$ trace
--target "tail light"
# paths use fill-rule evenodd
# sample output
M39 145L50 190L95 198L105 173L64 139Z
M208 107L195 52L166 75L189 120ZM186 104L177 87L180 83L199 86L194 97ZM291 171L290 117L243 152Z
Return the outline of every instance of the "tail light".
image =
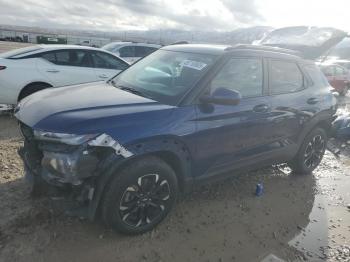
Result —
M7 68L6 66L1 66L0 64L0 70L3 70Z

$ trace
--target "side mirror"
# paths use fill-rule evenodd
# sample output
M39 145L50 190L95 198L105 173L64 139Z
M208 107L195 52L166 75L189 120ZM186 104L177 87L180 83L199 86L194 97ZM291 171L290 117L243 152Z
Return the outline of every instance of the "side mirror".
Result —
M220 87L215 90L212 95L208 96L209 95L205 95L200 98L201 103L208 103L222 105L238 105L242 97L241 96L240 92L239 92L235 90L231 90L227 88Z

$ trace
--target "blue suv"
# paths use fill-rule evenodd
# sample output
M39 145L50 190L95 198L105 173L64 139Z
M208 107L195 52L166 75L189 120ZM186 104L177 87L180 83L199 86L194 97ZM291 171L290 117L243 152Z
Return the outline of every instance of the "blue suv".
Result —
M331 87L319 69L313 62L304 60L285 49L242 45L233 47L209 45L174 45L164 47L136 63L107 82L102 82L43 90L23 100L15 110L25 139L24 146L19 152L25 164L26 174L33 186L33 193L46 189L52 194L64 197L71 212L93 219L98 215L109 225L118 231L129 234L143 233L153 228L164 219L174 205L178 193L190 189L195 183L230 176L241 170L248 170L279 163L288 163L296 173L310 173L318 166L325 152L327 137L336 107L336 100L330 91Z

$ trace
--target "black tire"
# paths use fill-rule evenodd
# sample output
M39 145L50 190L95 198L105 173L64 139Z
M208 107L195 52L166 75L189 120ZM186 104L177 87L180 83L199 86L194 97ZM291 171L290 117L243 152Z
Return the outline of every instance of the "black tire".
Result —
M24 98L34 93L50 87L52 86L46 83L32 83L34 84L30 84L23 88L19 95L18 100L18 102L22 100Z
M178 185L176 175L172 168L159 158L151 156L136 160L121 170L111 182L106 190L102 204L102 216L105 223L117 231L126 234L140 234L151 230L165 218L175 203L178 191Z
M297 154L291 163L289 164L295 174L310 174L320 163L322 159L326 149L327 139L328 141L327 135L324 129L320 128L315 128L306 136Z

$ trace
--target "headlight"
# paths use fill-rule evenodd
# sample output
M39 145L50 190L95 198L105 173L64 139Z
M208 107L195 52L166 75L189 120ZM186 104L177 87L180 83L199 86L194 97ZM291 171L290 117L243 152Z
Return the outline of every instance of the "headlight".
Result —
M34 130L34 135L36 139L41 140L49 141L58 142L70 145L79 145L84 143L92 139L98 135L94 134L79 135L73 134L57 133L42 131Z

